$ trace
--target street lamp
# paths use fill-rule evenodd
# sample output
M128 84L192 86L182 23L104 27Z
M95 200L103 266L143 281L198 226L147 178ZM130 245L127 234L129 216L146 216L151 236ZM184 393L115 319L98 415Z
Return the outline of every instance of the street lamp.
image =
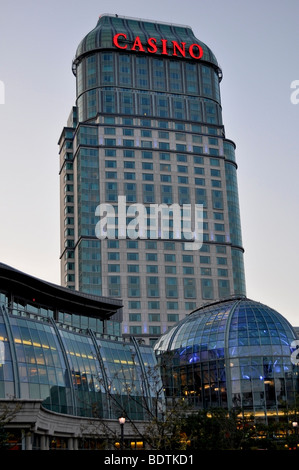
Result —
M296 421L292 422L292 425L295 432L297 435L298 429L298 423L299 422Z
M121 417L119 418L119 422L121 429L121 449L125 448L124 447L124 431L125 417Z

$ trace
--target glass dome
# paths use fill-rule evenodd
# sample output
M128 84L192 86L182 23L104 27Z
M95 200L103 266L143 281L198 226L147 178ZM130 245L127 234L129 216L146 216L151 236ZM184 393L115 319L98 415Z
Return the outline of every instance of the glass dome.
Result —
M231 408L236 407L258 411L278 410L283 407L294 402L298 386L298 370L291 360L291 355L295 347L296 334L289 322L278 312L267 306L252 300L242 297L214 303L200 308L194 311L158 340L155 349L160 358L172 356L172 372L165 377L167 393L190 395L199 407L222 406Z

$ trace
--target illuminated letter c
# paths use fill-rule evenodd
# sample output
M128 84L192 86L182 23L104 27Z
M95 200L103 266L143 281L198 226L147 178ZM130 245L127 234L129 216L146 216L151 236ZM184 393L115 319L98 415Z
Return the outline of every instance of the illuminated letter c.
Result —
M126 40L127 37L126 34L122 33L120 33L116 34L113 38L113 44L117 47L121 49L126 49L127 47L127 45L123 46L120 46L118 42L118 40L119 36L123 36Z

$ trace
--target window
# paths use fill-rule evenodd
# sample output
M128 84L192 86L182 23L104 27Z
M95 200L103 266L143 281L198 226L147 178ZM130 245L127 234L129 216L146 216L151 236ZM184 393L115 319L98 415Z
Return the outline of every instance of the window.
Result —
M131 297L140 297L140 280L138 276L128 276L127 280L128 296Z
M221 174L220 170L215 169L211 169L210 172L211 172L211 176L214 177L221 177Z
M134 265L129 264L128 266L127 264L127 272L130 273L139 273L139 265Z
M152 310L153 309L160 309L160 302L158 301L149 301L148 304L148 309ZM154 321L160 321L160 316L161 315L157 315L159 318L158 320L151 320Z
M146 253L146 261L157 261L157 253Z
M177 167L177 171L183 173L188 173L188 167L183 165L178 165Z
M151 159L153 158L152 153L151 151L142 151L142 158L147 159Z
M142 169L147 170L153 170L153 163L149 162L142 162Z
M166 175L162 174L161 176L160 174L160 181L162 182L166 182L170 183L171 181L171 175Z
M160 164L160 171L165 171L170 172L171 170L171 166L170 164L166 164L162 163L164 164Z
M196 284L195 279L191 278L186 278L183 280L184 284L184 298L196 298Z
M108 252L108 260L118 260L120 259L120 255L119 252L115 252L116 251L112 252Z
M213 299L214 296L213 291L213 284L211 279L201 279L202 297L204 299Z
M124 161L124 168L127 169L135 169L135 162L133 161Z
M161 333L161 327L159 326L149 326L149 334L154 335L160 335Z
M124 172L124 179L127 180L135 180L136 178L136 177L135 173L131 172Z
M142 333L141 326L130 326L130 334L134 335L138 335Z
M226 269L218 268L218 276L221 277L228 277L228 270Z
M160 314L149 314L148 316L149 322L160 322Z
M127 260L130 261L138 261L139 259L139 253L135 253L134 252L130 253L127 253Z
M105 163L105 168L117 168L117 162L114 160L106 160Z
M123 135L126 136L133 136L134 134L134 129L126 128L124 128L123 131Z
M201 275L204 276L211 276L212 272L211 274L211 268L209 268L201 267L200 270Z
M176 302L168 301L167 304L167 309L170 310L178 310L178 302Z
M178 176L178 183L181 184L188 184L188 177L184 176Z
M228 280L218 280L218 285L219 295L220 299L222 296L222 298L230 295L230 285Z
M165 273L168 274L176 274L176 266L165 266Z
M159 131L159 138L165 139L169 139L169 132L163 131ZM167 106L167 101L166 104Z
M105 140L105 146L111 147L116 145L116 139L108 138L106 139Z
M130 301L128 302L129 308L130 309L139 309L141 308L140 301L133 300L135 301Z
M178 297L177 280L177 278L173 277L166 277L165 281L166 287L166 297L174 297L174 298Z
M153 181L154 179L154 178L153 174L147 173L143 173L142 177L143 181Z
M139 313L132 313L134 314L129 314L129 321L132 322L141 322L141 314Z
M213 166L220 166L220 161L219 159L211 158L210 159L210 165Z
M197 306L196 302L185 302L185 308L187 311L191 311L195 309Z
M145 243L146 249L152 249L156 250L157 248L157 242L155 241L146 241Z
M146 270L146 272L150 274L157 273L158 273L158 266L156 265L147 265Z
M164 261L167 262L175 262L176 260L176 255L174 254L164 254Z
M106 172L105 175L106 179L117 179L117 172L109 171L111 172Z
M152 277L147 277L147 293L148 297L159 297L159 278L156 276Z
M175 323L179 321L179 315L177 314L168 314L167 317L167 321L170 322L175 322Z
M194 268L190 266L184 266L183 269L183 274L186 275L193 275L194 273Z
M118 264L109 264L108 267L108 272L114 273L116 272L120 272L120 265Z
M134 140L130 139L123 139L123 146L126 147L134 147Z
M167 250L175 250L175 242L173 242L165 241L164 244L164 249Z
M138 249L138 241L132 240L128 240L127 243L127 248L130 249Z
M160 152L160 160L165 161L170 161L170 155L171 154L167 153L162 152L161 154Z
M114 297L119 297L121 293L120 290L120 276L111 276L109 277L108 278L108 290L109 296Z
M104 133L107 135L115 135L116 133L116 132L115 128L104 128Z

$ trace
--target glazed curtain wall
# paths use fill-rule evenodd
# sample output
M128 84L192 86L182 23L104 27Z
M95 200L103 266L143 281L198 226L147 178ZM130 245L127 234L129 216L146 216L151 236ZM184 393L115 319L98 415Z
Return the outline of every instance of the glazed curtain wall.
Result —
M56 412L82 416L93 416L107 418L118 418L121 412L125 409L129 418L142 420L147 418L145 410L155 404L156 389L160 385L156 379L152 379L148 370L155 370L155 357L151 349L143 346L141 347L133 340L127 343L97 337L90 329L84 334L57 327L56 323L50 318L26 314L21 312L10 315L6 306L1 301L0 314L0 398L42 399L44 407Z

